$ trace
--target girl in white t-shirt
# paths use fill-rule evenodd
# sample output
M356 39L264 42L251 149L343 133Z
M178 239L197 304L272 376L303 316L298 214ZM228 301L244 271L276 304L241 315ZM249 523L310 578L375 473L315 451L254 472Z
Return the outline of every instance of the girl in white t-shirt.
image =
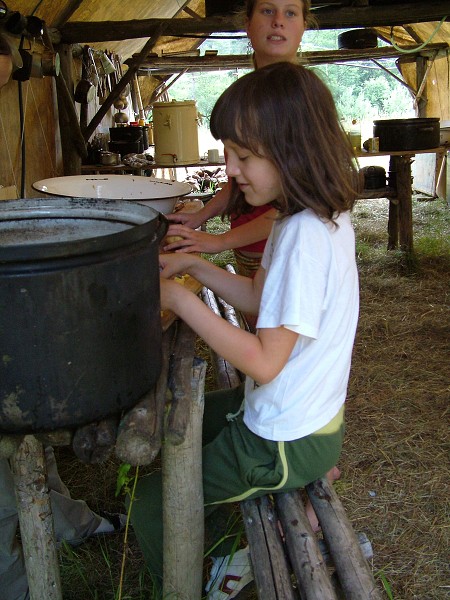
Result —
M359 295L354 235L349 216L355 197L352 182L355 170L353 151L341 126L330 91L312 70L286 62L263 67L237 80L218 99L211 116L211 133L225 144L227 174L232 186L232 201L237 211L243 201L255 206L270 204L278 210L260 267L254 279L232 274L193 254L161 254L161 307L177 313L213 350L246 374L245 389L226 390L207 395L204 420L203 480L205 505L209 512L215 505L259 496L267 493L299 488L325 474L338 462L344 431L344 407L358 315ZM153 524L158 516L146 500L156 497L156 478L142 478L136 494L142 500L134 504L131 518L151 571L156 574L161 567L161 554ZM170 279L178 273L188 273L239 310L258 315L256 335L236 327L212 312L197 296ZM236 559L216 563L217 582L209 586L210 598L233 598L238 588L225 595L219 586L229 567L236 576ZM251 578L249 569L243 566L240 586ZM235 412L233 418L228 421L224 415ZM246 556L237 558L247 565Z

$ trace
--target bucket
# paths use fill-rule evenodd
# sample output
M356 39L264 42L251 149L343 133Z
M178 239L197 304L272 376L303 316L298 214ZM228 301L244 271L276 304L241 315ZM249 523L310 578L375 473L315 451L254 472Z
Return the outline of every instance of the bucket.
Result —
M198 116L195 101L188 100L184 101L158 102L153 105L153 128L155 147L155 162L160 165L187 164L195 164L199 162L198 123Z

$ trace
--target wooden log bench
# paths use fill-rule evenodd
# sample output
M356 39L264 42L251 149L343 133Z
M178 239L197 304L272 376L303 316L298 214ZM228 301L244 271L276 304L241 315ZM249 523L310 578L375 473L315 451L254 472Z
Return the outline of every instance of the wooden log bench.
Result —
M252 564L256 589L259 600L333 600L343 598L351 600L381 600L382 596L375 583L368 561L373 555L370 542L364 534L356 534L334 489L324 477L307 485L304 491L298 490L268 495L252 500L247 500L240 503ZM220 356L211 351L212 362L219 388L233 387L242 382L242 374ZM239 320L233 308L206 288L202 292L203 301L216 313L238 327ZM321 528L321 540L313 531L306 515L302 493L308 496L318 517ZM232 265L227 265L227 270L234 272Z

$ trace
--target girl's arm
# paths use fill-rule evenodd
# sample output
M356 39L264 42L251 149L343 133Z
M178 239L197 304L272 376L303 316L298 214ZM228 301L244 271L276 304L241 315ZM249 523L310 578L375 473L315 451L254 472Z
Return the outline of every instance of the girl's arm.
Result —
M184 225L173 224L169 226L168 236L181 236L184 240L179 240L165 246L164 251L192 252L217 253L225 250L237 248L258 242L265 239L269 236L276 213L276 209L272 209L249 222L229 230L222 234L210 234L205 232L193 230Z
M237 309L250 314L258 314L264 278L264 269L259 269L253 279L231 273L196 255L190 254L172 254L161 254L159 260L162 278L169 279L178 274L189 274ZM177 287L183 287L176 283ZM175 312L174 308L168 307Z
M175 223L179 223L183 224L187 227L194 229L200 227L203 223L209 219L222 214L225 210L229 201L230 189L228 183L225 183L222 187L209 202L207 202L203 208L195 213L188 213L178 212L166 215L167 219ZM170 235L178 235L174 234L170 233Z
M231 324L213 312L194 294L182 286L170 280L161 279L161 309L169 309L177 314L218 354L231 363L237 368L260 384L268 383L278 375L287 362L298 337L296 333L283 327L264 329L260 330L257 336ZM232 277L239 277L231 274L224 272Z

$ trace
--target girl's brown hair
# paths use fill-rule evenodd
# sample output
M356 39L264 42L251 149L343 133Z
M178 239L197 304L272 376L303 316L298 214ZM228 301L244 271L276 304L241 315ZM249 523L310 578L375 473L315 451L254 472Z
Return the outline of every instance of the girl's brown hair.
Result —
M310 69L287 62L282 62L263 67L238 79L220 96L211 114L211 132L216 139L229 140L272 162L279 172L282 186L282 196L274 203L283 217L310 208L321 217L331 220L339 213L351 209L357 196L351 181L357 180L357 170L353 151L339 120L332 95L321 79ZM241 214L252 210L231 178L232 191L227 214Z

